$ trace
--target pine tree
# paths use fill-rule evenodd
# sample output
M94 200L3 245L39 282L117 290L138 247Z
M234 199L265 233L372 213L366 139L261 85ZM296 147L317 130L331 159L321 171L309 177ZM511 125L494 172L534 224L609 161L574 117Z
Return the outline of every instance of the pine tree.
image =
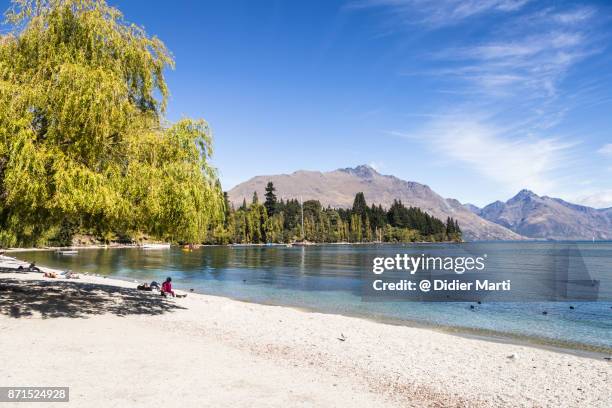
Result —
M448 237L451 237L455 232L455 224L452 218L451 217L447 217L446 226L446 233Z
M364 221L368 211L368 209L365 198L363 192L358 192L355 197L352 209L353 213L357 214L358 215L362 218L362 221Z
M265 201L264 205L267 211L268 216L271 217L276 213L277 202L277 198L274 192L277 191L276 190L272 182L268 182L265 191L266 191L265 196Z

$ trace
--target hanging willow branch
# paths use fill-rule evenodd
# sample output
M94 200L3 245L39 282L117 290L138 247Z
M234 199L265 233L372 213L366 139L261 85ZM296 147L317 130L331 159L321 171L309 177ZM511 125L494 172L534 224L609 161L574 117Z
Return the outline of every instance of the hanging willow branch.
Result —
M0 195L0 245L25 245L46 243L67 223L104 236L115 234L149 234L160 238L195 242L203 239L209 224L220 216L223 204L216 173L209 163L212 152L212 138L207 124L202 120L184 119L175 124L167 124L164 119L169 91L164 78L165 69L174 67L173 58L160 39L148 36L142 28L125 21L120 12L103 1L87 0L15 0L5 19L14 29L0 39Z

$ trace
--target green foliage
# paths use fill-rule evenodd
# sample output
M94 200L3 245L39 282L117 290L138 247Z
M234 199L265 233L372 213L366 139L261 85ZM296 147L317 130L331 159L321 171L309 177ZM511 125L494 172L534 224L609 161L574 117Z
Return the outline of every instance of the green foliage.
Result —
M363 221L367 215L368 208L366 202L363 192L360 192L356 194L353 205L352 209L353 213L357 214Z
M162 74L175 63L160 39L147 36L142 28L124 21L121 13L101 0L15 0L6 16L14 31L0 37L0 245L42 245L52 240L66 242L71 231L82 230L92 231L104 240L115 234L137 236L144 234L166 240L196 242L204 240L211 224L221 219L224 207L215 171L208 163L212 152L211 131L203 120L184 119L175 124L168 124L163 120L169 90Z
M388 211L379 206L368 207L363 193L358 193L355 198L355 205L350 209L341 209L323 208L318 200L310 200L303 202L304 232L301 231L302 206L298 200L292 200L276 202L274 206L274 214L270 217L266 205L259 204L255 198L250 206L245 202L236 210L231 209L221 229L217 227L212 229L207 242L220 244L233 243L286 243L305 239L312 242L370 242L461 241L461 232L457 222L451 218L445 223L417 208L404 206L400 201L395 201Z
M277 200L275 193L276 190L272 182L268 182L268 183L265 189L266 193L265 194L265 205L267 212L269 216L273 216L276 212Z

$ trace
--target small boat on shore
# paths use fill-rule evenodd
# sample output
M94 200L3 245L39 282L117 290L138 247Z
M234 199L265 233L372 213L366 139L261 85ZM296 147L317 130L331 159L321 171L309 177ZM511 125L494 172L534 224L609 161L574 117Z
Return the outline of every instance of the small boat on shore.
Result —
M304 240L306 241L295 242L291 245L301 247L317 245L315 243L308 241Z
M56 254L61 255L74 255L78 254L78 251L76 250L58 250L57 249Z
M143 244L141 247L141 249L149 250L166 249L170 249L170 246L172 246L168 243L153 243L149 244Z

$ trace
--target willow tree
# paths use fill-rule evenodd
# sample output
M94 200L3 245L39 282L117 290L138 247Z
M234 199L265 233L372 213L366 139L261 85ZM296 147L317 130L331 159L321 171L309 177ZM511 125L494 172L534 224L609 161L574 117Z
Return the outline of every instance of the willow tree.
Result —
M100 0L13 0L12 6L4 16L12 31L0 37L0 246L42 244L58 235L64 226L72 226L107 238L114 233L133 235L146 234L165 239L195 242L202 240L210 223L222 215L223 202L215 171L209 164L212 148L211 132L203 120L183 119L173 125L165 121L165 111L169 92L163 71L174 66L174 61L162 41L155 37L149 37L141 27L126 22L119 11Z

